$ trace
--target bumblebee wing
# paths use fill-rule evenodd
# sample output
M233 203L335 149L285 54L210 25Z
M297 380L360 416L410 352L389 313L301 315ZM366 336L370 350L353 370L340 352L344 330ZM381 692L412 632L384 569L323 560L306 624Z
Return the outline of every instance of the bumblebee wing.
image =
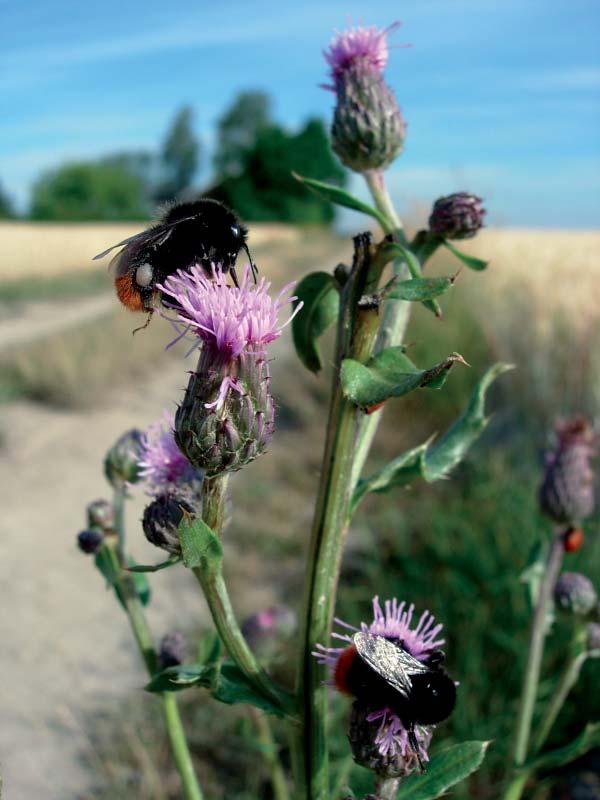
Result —
M169 224L158 224L150 228L140 232L110 247L104 251L94 256L92 260L97 260L101 259L117 248L122 247L126 247L135 243L137 244L152 245L156 247L160 246L166 242L171 235L175 227L180 223L193 219L194 217L190 216Z
M143 239L149 232L147 231L142 231L108 248L104 251L94 256L92 260L98 260L103 258L116 248L123 247L135 241Z
M372 669L390 685L405 697L407 697L412 688L411 676L428 672L428 668L400 646L381 636L361 631L355 634L353 638L354 644L359 655Z

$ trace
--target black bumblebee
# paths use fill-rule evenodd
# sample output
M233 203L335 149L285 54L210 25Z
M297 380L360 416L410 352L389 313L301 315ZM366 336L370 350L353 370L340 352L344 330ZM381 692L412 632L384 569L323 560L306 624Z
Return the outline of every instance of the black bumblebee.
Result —
M456 685L443 667L444 653L440 650L433 650L425 661L419 661L398 643L381 636L359 631L353 637L353 644L342 653L338 662L341 669L336 669L335 681L339 688L372 707L388 707L400 718L408 733L409 741L423 771L423 765L419 756L419 749L415 734L415 724L430 725L438 723L449 717L456 703Z
M210 273L211 264L219 262L224 272L230 272L233 280L237 286L235 264L240 250L244 249L248 256L253 274L256 278L256 268L252 261L247 245L247 231L234 212L218 201L206 197L194 201L178 203L167 208L157 223L145 230L109 248L96 256L94 260L102 258L116 248L123 248L112 260L116 291L120 301L130 310L152 312L158 291L157 286L179 269L185 270L199 263Z

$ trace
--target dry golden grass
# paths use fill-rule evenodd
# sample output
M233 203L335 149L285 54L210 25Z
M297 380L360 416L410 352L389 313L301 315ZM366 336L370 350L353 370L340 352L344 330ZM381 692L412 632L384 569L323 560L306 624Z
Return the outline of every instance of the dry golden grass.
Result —
M85 268L92 268L92 258L98 253L143 229L145 223L52 223L0 222L0 280L13 280L29 276L54 276ZM267 243L280 242L292 247L297 247L302 237L301 230L290 226L273 224L253 225L249 240L251 248L260 247Z

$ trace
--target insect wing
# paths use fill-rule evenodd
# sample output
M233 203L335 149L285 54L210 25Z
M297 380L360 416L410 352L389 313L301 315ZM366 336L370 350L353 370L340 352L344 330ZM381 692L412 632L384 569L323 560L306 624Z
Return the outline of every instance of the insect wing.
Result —
M107 255L113 250L120 247L124 247L135 242L142 242L146 245L152 244L156 247L164 244L171 234L174 227L180 223L188 221L195 217L191 216L168 224L160 224L138 233L110 247L104 251L94 256L92 260L97 260L101 259Z
M381 636L359 631L353 638L354 644L359 655L372 669L390 685L405 697L407 697L412 688L411 676L429 672L428 668L400 646Z

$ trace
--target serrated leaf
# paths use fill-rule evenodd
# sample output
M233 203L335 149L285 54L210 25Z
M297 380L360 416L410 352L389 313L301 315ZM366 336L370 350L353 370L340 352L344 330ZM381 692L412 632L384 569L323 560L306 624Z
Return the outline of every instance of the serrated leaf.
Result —
M202 519L197 517L193 518L189 514L185 514L183 519L178 528L178 535L181 543L183 562L187 568L201 567L215 570L219 569L222 558L222 546L217 536L212 530Z
M300 175L294 172L293 175L296 179L323 198L337 205L366 214L376 219L386 232L390 232L392 228L386 217L373 207L355 197L345 190L337 186L306 177Z
M128 560L129 565L128 570L132 572L133 581L138 595L143 606L147 606L149 604L151 597L151 588L148 580L145 574L136 570L135 569L136 565L131 555Z
M498 376L511 369L513 365L498 363L490 368L479 381L472 394L466 410L446 432L442 437L435 442L426 454L425 463L426 470L424 476L425 480L430 482L447 477L450 471L463 459L465 454L487 425L490 419L485 416L485 399L488 388Z
M357 405L367 409L393 397L399 397L419 388L440 388L446 380L449 371L455 362L465 363L463 358L455 352L441 362L426 370L418 370L405 354L404 347L388 347L372 358L366 365L352 359L346 359L342 362L340 378L345 396Z
M436 277L434 278L417 278L399 282L387 295L387 299L395 299L409 301L420 301L429 300L442 294L454 285L454 277Z
M289 698L289 709L277 705L261 694L250 684L245 676L232 661L226 661L222 664L217 685L213 691L213 695L216 700L228 704L247 703L276 716L283 717L292 709L292 698Z
M464 457L469 449L487 425L489 420L485 415L485 397L491 383L501 374L512 368L510 365L499 363L490 368L479 381L474 389L467 407L464 412L453 424L444 435L432 445L428 442L403 454L372 475L358 482L353 498L353 510L367 492L372 491L382 492L392 488L406 485L419 477L431 482L448 476L451 471Z
M443 243L446 247L451 252L463 263L468 267L476 271L482 271L486 269L488 265L486 261L466 254L460 250L447 240L443 240Z
M155 693L160 692L171 692L180 691L195 686L211 688L216 682L218 672L212 664L194 663L169 667L154 675L148 684L144 687L147 691Z
M292 331L295 348L299 358L306 367L313 372L318 372L322 366L321 357L317 342L318 338L336 321L339 311L339 293L332 275L325 272L316 272L308 275L300 281L295 290L297 299L294 303L294 308L302 301L304 306L292 320Z
M578 737L568 744L562 747L543 754L525 763L523 770L548 770L560 767L573 761L586 753L593 748L600 746L600 723L589 723Z
M477 770L483 762L489 742L483 741L470 741L455 745L433 756L428 764L425 773L411 776L402 781L396 800L433 800Z
M154 565L140 565L132 563L128 568L128 571L134 573L153 573L170 567L180 563L182 560L180 556L173 555L167 560Z
M423 279L422 267L418 257L412 250L397 242L390 242L385 246L395 258L402 259L407 265L412 279L419 280ZM441 308L436 299L426 299L422 301L424 306L438 317L441 318L442 314Z

